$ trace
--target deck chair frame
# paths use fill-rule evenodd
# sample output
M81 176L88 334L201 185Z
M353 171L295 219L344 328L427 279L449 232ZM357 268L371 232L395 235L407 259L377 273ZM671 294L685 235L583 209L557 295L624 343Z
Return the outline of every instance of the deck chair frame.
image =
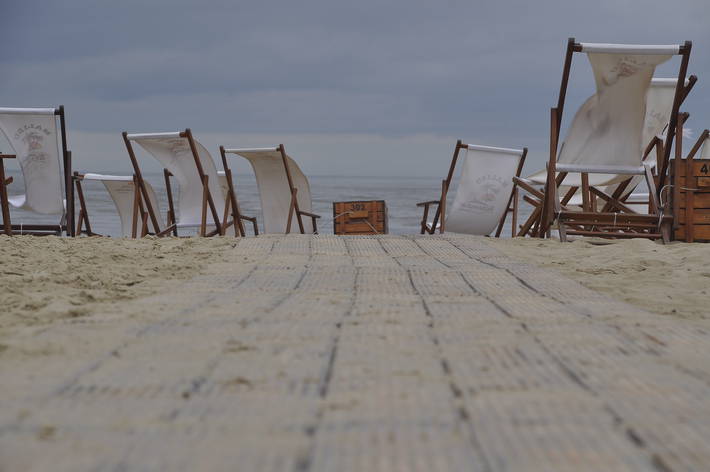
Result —
M235 236L240 235L243 237L247 235L243 224L243 220L250 221L252 224L255 237L259 234L256 217L250 217L242 214L237 200L236 187L231 169L228 164L226 153L224 146L219 146L220 155L228 187L228 191L226 197L224 215L224 221L226 222L227 216L231 209L232 223L234 226Z
M5 176L4 159L16 159L16 154L0 154L0 210L3 220L2 230L7 235L11 235L18 231L22 234L43 235L60 235L63 230L69 236L75 236L74 225L75 214L74 209L74 194L72 182L72 175L71 152L67 149L66 132L66 123L64 105L54 108L54 115L59 117L61 142L62 166L66 204L65 214L60 223L55 225L48 224L12 225L7 186L13 182L13 178Z
M692 44L689 40L678 47L674 55L680 55L681 59L672 109L661 156L657 187L649 165L644 165L637 170L628 170L629 175L643 174L649 189L651 214L647 215L601 212L594 212L589 205L586 196L582 212L572 211L562 208L562 202L558 197L558 187L569 172L581 173L582 193L589 195L588 173L605 173L622 174L628 171L612 166L586 166L564 165L556 163L562 118L573 57L574 52L591 52L583 43L577 43L574 38L569 38L565 58L559 96L557 106L551 109L550 118L550 150L540 227L537 235L550 237L551 227L554 220L558 221L560 239L565 242L568 235L633 238L642 237L656 239L661 238L665 241L670 240L670 229L668 224L673 218L669 215L664 215L658 203L659 192L664 186L671 149L678 128L679 108L685 94L685 82Z
M293 183L292 174L288 162L288 157L283 144L279 144L276 148L250 149L225 148L220 145L220 151L223 158L223 164L226 172L231 176L231 171L228 167L225 154L228 153L237 153L241 151L278 151L281 157L288 184L291 197L290 201L285 234L289 234L291 229L293 218L295 216L301 234L305 234L305 228L302 217L310 217L312 221L313 234L318 234L317 225L317 221L321 216L313 213L301 210L297 198L297 194L298 190Z
M454 175L456 166L461 149L468 149L469 145L457 140L452 159L447 176L442 182L442 188L441 195L439 200L433 200L417 203L417 207L423 207L423 215L420 225L420 234L435 234L438 225L440 234L445 232L446 201L450 185ZM512 236L515 236L517 222L518 190L514 184L509 196L506 208L500 220L495 233L495 238L501 235L508 213L512 212ZM526 146L522 152L515 176L519 177L522 171L528 151ZM431 225L427 222L431 204L437 206Z
M204 172L191 130L188 128L176 134L181 138L187 138L194 161L196 169L203 187L201 221L199 227L199 236L211 236L222 234L222 225L211 193L208 184L208 177ZM164 229L160 230L160 225L156 215L157 210L152 207L140 168L131 141L135 136L144 138L153 136L158 137L162 135L161 133L151 134L132 135L124 131L122 135L134 170L134 174L145 206L151 222L158 231L155 236L164 236L172 233L177 236L177 227L172 199L172 194L169 187L169 180L165 179L168 186L169 214L171 218ZM207 220L208 208L216 230L207 233Z
M542 210L544 199L544 189L537 188L531 183L520 177L514 177L514 186L522 188L526 193L522 199L533 207L533 211L527 219L518 230L517 236L524 236L529 235L533 237L540 236ZM627 190L632 181L632 177L619 183L612 193L608 194L592 186L588 187L591 195L583 194L583 200L586 195L593 212L597 211L596 202L597 197L605 202L602 212L617 210L633 213L631 209L624 205L630 197L631 193ZM664 142L655 135L648 143L641 160L645 161L654 148L656 152L656 174L654 178L658 179L658 171L662 164L664 156ZM688 79L683 91L681 106L697 82L697 76L691 75ZM566 205L579 189L579 187L571 187L569 192L563 197L561 204L563 209L567 209ZM688 113L679 113L678 123L682 125L688 118ZM682 136L677 131L675 135L676 147ZM563 178L557 176L557 186L561 185Z
M133 174L133 186L134 184L131 238L142 237L151 234L156 234L149 232L149 214L141 193L137 178ZM82 183L84 180L85 174L74 172L73 179L80 207L76 228L76 236L84 234L88 236L105 236L92 230L88 210L84 196ZM139 221L140 223L140 233L139 230Z

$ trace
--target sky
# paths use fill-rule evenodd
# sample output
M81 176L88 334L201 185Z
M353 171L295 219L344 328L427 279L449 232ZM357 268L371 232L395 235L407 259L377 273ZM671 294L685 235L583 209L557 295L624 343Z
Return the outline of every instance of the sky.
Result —
M549 150L549 109L556 104L567 37L584 42L675 44L693 40L689 72L700 78L684 107L694 136L710 125L710 11L707 0L623 0L375 1L303 0L299 1L67 0L4 0L0 17L0 106L66 106L69 143L76 170L95 172L129 172L130 165L120 132L174 131L187 128L218 158L218 146L237 147L284 145L308 175L445 176L456 139L477 144L530 149L526 173L543 167ZM565 119L594 91L588 60L580 53L574 59ZM680 61L676 58L658 69L657 76L672 76ZM139 155L147 170L158 170L152 159ZM236 171L248 171L248 165L235 159ZM0 150L8 151L6 143L0 141Z

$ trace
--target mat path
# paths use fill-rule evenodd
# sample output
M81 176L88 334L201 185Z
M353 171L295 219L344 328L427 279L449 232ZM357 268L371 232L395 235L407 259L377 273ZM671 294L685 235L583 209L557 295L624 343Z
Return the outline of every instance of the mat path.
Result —
M561 275L512 260L486 244L483 238L446 235L430 237L263 236L235 240L233 251L246 257L243 264L216 263L208 273L176 284L170 292L131 302L133 317L120 316L110 311L20 332L12 342L35 349L5 361L0 352L0 470L338 471L710 471L710 324L650 314L587 289Z

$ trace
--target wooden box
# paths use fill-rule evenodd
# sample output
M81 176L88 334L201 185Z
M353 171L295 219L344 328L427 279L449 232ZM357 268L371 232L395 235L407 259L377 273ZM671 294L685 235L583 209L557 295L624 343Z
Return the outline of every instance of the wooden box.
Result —
M384 234L388 234L387 217L387 210L385 201L381 200L375 201L360 201L338 202L333 202L334 233L338 235L355 235Z
M673 159L670 163L672 191L672 198L674 221L674 239L689 242L710 242L710 159L693 159L689 160L681 160L678 166Z

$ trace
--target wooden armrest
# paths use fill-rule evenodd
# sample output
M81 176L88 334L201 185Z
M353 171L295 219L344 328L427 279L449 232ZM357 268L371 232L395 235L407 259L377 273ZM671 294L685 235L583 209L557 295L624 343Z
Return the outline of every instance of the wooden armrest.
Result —
M318 215L308 212L304 211L300 211L298 212L302 215L308 216L312 218L319 218L322 216Z
M16 155L10 154L1 154L0 152L0 159L12 159L16 158Z
M415 205L418 207L427 206L433 204L440 204L440 201L438 200L432 200L430 201L420 202Z

